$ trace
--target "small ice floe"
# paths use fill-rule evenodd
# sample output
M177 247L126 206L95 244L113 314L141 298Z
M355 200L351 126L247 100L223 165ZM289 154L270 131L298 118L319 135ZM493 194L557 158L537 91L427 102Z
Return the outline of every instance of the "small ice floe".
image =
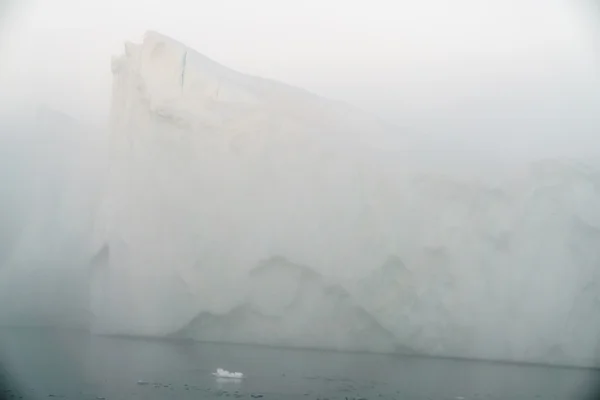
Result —
M226 370L219 368L218 368L216 372L212 373L212 375L218 378L238 379L242 379L244 376L244 374L240 372L230 372Z
M137 384L140 385L148 385L149 383L149 382L141 380L138 380Z

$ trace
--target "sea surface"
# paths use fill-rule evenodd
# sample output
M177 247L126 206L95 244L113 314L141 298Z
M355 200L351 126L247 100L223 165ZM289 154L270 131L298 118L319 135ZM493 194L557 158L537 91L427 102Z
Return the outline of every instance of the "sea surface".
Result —
M600 372L591 370L519 365L486 362L371 354L273 348L256 346L184 342L92 336L82 332L23 328L0 328L0 399L93 399L97 400L138 399L274 399L341 400L432 399L592 399L595 381ZM218 368L245 373L242 380L217 379L211 375Z

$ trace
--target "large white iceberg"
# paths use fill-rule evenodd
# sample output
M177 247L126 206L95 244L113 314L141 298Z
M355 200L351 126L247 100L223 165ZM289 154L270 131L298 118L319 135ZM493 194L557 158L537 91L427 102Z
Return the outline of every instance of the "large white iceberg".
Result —
M408 157L394 161L375 148L389 127L341 103L329 101L286 85L233 72L171 39L151 31L140 45L127 43L125 54L113 60L114 83L112 108L111 167L101 219L105 240L93 274L91 298L94 332L187 337L197 339L296 346L387 351L579 365L595 365L600 348L600 174L574 162L549 161L533 164L500 185L417 172Z
M167 37L150 32L141 44L126 44L125 54L112 60L114 78L107 176L93 181L103 192L100 202L63 199L65 221L79 221L69 232L62 228L47 246L64 250L72 231L83 238L68 266L80 266L80 276L74 280L59 279L52 269L33 269L30 274L56 292L58 287L76 287L87 296L85 319L95 333L170 337L303 347L409 353L586 366L597 365L600 352L600 173L576 161L552 160L535 163L513 173L500 184L484 179L470 180L429 172L417 165L420 156L411 138L399 134L396 140L405 144L405 150L395 155L379 150L383 139L394 129L344 104L328 100L287 85L234 72ZM21 234L17 250L0 273L4 300L10 299L8 277L27 277L17 270L31 264L25 255L44 238L36 226L54 227L40 217ZM92 224L68 213L75 208L80 216L96 215ZM38 262L47 253L36 247ZM82 188L81 177L73 187Z

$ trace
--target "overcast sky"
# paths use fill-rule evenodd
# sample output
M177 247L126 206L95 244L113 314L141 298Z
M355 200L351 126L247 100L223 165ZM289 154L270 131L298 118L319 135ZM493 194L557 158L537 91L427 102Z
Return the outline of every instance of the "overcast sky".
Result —
M110 55L121 53L124 40L139 41L148 28L173 37L221 63L240 71L280 80L332 98L348 101L393 123L474 152L482 149L519 156L600 155L600 71L597 20L592 8L584 4L585 0L301 0L48 0L20 1L0 22L0 101L13 103L17 100L38 101L77 117L96 122L107 118L111 86Z

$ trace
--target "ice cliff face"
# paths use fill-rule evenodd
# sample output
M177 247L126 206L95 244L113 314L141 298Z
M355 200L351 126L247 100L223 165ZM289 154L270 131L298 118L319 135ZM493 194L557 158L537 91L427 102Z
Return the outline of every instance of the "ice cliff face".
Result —
M596 366L600 348L600 174L576 164L553 161L535 164L500 186L414 172L402 159L384 163L371 146L389 128L349 107L279 83L236 73L157 33L148 33L141 45L127 44L124 55L113 60L114 79L110 147L110 168L96 232L96 254L90 262L90 305L93 332L159 336L298 346L407 352L437 355Z

